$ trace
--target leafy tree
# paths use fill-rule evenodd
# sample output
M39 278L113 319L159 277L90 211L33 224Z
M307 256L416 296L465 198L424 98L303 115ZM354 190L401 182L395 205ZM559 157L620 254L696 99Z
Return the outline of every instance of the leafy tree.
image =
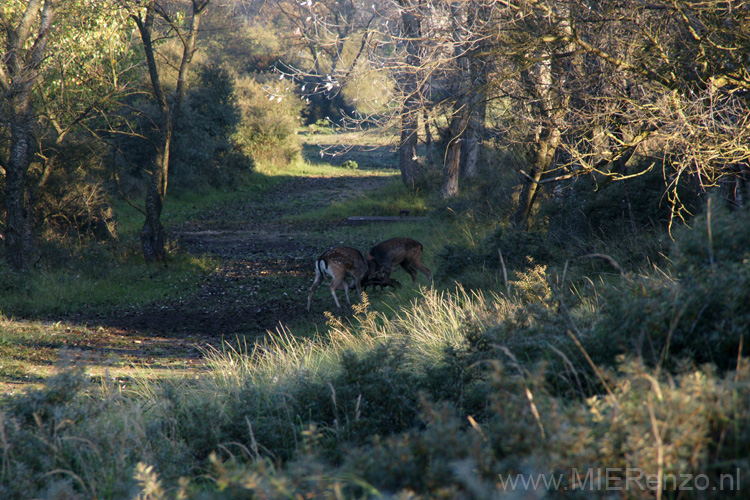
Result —
M37 118L32 102L33 89L41 80L40 69L43 63L53 21L55 17L55 2L51 0L30 0L25 6L17 4L23 11L12 11L9 5L4 5L0 11L6 38L0 68L0 83L3 93L3 114L7 115L10 132L9 158L2 160L6 181L6 225L5 229L6 257L12 266L19 269L27 266L32 243L32 211L26 179L26 175L33 157L34 125Z
M170 157L174 134L181 117L181 108L186 92L187 79L195 51L201 16L212 0L191 0L187 2L170 2L155 0L132 5L127 1L126 6L130 8L130 16L139 31L149 74L153 98L159 109L158 137L151 178L147 190L145 203L146 217L141 233L141 241L144 258L148 262L164 262L166 255L165 246L166 238L165 231L160 220L163 204L167 191ZM157 39L163 36L176 36L182 47L182 54L178 64L178 72L174 89L169 97L165 91L162 74L157 63Z
M0 117L0 162L5 178L5 203L6 215L5 238L6 258L13 268L21 269L29 264L33 247L33 239L35 198L53 171L64 143L75 130L84 130L127 88L126 79L121 79L121 73L128 68L128 50L121 18L108 2L93 3L82 0L10 0L0 5L0 45Z

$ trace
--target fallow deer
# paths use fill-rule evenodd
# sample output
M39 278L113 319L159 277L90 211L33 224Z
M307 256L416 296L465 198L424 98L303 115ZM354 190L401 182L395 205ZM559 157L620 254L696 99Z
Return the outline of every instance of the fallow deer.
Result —
M413 282L416 282L418 270L425 274L428 280L432 279L432 272L421 263L423 248L422 244L412 238L393 238L380 243L370 249L366 256L369 275L373 281L379 280L385 284L399 283L389 278L394 266L399 265L411 275Z
M360 252L354 248L342 246L330 249L322 254L315 262L315 279L308 295L307 311L310 310L313 293L322 281L325 275L331 276L332 280L330 287L331 292L337 307L341 307L335 291L343 288L349 304L349 288L356 287L358 293L361 298L362 280L366 278L368 273L368 265ZM347 284L345 279L348 274L352 279L352 283Z

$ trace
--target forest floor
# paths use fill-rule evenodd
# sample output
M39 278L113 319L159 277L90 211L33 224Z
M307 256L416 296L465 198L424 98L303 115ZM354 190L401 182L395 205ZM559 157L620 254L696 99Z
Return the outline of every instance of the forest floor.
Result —
M380 171L359 170L349 175L344 169L341 176L290 176L249 198L213 207L188 221L168 228L181 252L209 256L215 267L195 288L170 300L143 306L131 306L106 313L89 312L61 318L27 322L0 317L0 328L28 331L26 347L15 346L11 357L20 367L0 366L0 393L14 393L26 387L37 385L56 370L52 359L84 365L92 377L106 377L124 385L136 378L158 378L190 375L204 366L204 352L213 349L222 350L226 345L249 344L277 328L303 323L310 330L324 325L326 319L322 307L306 312L307 293L314 277L313 261L321 252L341 242L330 240L347 219L297 223L291 216L327 206L334 202L379 188L393 177ZM323 301L322 287L316 295L316 301Z

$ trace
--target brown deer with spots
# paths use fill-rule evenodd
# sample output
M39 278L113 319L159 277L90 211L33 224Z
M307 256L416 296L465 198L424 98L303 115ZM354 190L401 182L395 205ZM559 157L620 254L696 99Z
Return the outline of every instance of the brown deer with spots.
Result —
M361 299L362 281L368 276L368 265L361 253L354 248L342 246L333 248L323 253L315 262L315 279L308 295L307 311L310 311L312 296L326 275L332 278L330 290L337 307L341 308L336 292L337 288L345 291L346 299L349 304L349 289L355 287ZM345 280L348 275L352 278L352 282L348 284Z

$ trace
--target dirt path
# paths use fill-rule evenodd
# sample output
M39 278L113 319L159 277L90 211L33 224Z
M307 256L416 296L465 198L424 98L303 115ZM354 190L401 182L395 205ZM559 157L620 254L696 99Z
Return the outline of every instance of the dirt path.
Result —
M381 175L365 175L361 169L356 174L333 177L293 177L248 199L216 207L177 227L169 228L170 237L176 237L181 250L196 255L211 255L217 264L215 270L181 298L142 307L126 308L107 315L74 315L63 320L31 321L0 319L27 339L0 363L0 393L11 394L30 386L36 386L55 371L55 358L85 365L88 374L128 384L132 378L159 378L193 374L204 366L202 350L213 347L221 349L225 341L250 343L282 324L292 327L300 321L324 324L322 309L312 313L306 312L306 298L313 276L312 265L314 258L335 243L325 233L343 221L290 222L287 216L327 206L331 203L383 186L390 179Z
M216 269L199 283L198 289L185 290L185 297L140 308L127 309L104 316L73 316L64 321L32 322L12 321L12 328L27 332L28 342L0 366L0 393L11 394L30 386L38 385L55 371L53 359L63 359L86 366L87 373L127 385L132 378L159 378L193 374L204 366L202 350L213 347L221 350L225 341L250 343L280 325L292 326L301 319L323 325L325 318L321 310L311 313L306 312L306 297L313 277L312 262L323 250L334 244L323 232L342 222L294 223L287 220L288 215L327 206L332 201L376 188L389 181L381 175L363 175L358 176L293 178L250 199L217 207L178 227L170 227L170 235L177 237L181 250L198 255L212 255L217 264ZM40 328L61 333L45 334L42 344L35 341L35 331Z
M304 302L312 277L312 260L331 244L319 234L324 227L313 227L308 223L291 223L284 220L285 216L325 206L337 198L376 188L388 181L383 176L350 176L333 178L315 177L296 178L263 193L259 198L216 208L189 222L171 230L183 250L195 254L208 254L217 258L220 265L201 285L197 293L187 293L187 298L120 313L99 320L99 324L107 328L178 338L216 338L255 337L275 328L282 322L286 325L292 324L305 314Z

